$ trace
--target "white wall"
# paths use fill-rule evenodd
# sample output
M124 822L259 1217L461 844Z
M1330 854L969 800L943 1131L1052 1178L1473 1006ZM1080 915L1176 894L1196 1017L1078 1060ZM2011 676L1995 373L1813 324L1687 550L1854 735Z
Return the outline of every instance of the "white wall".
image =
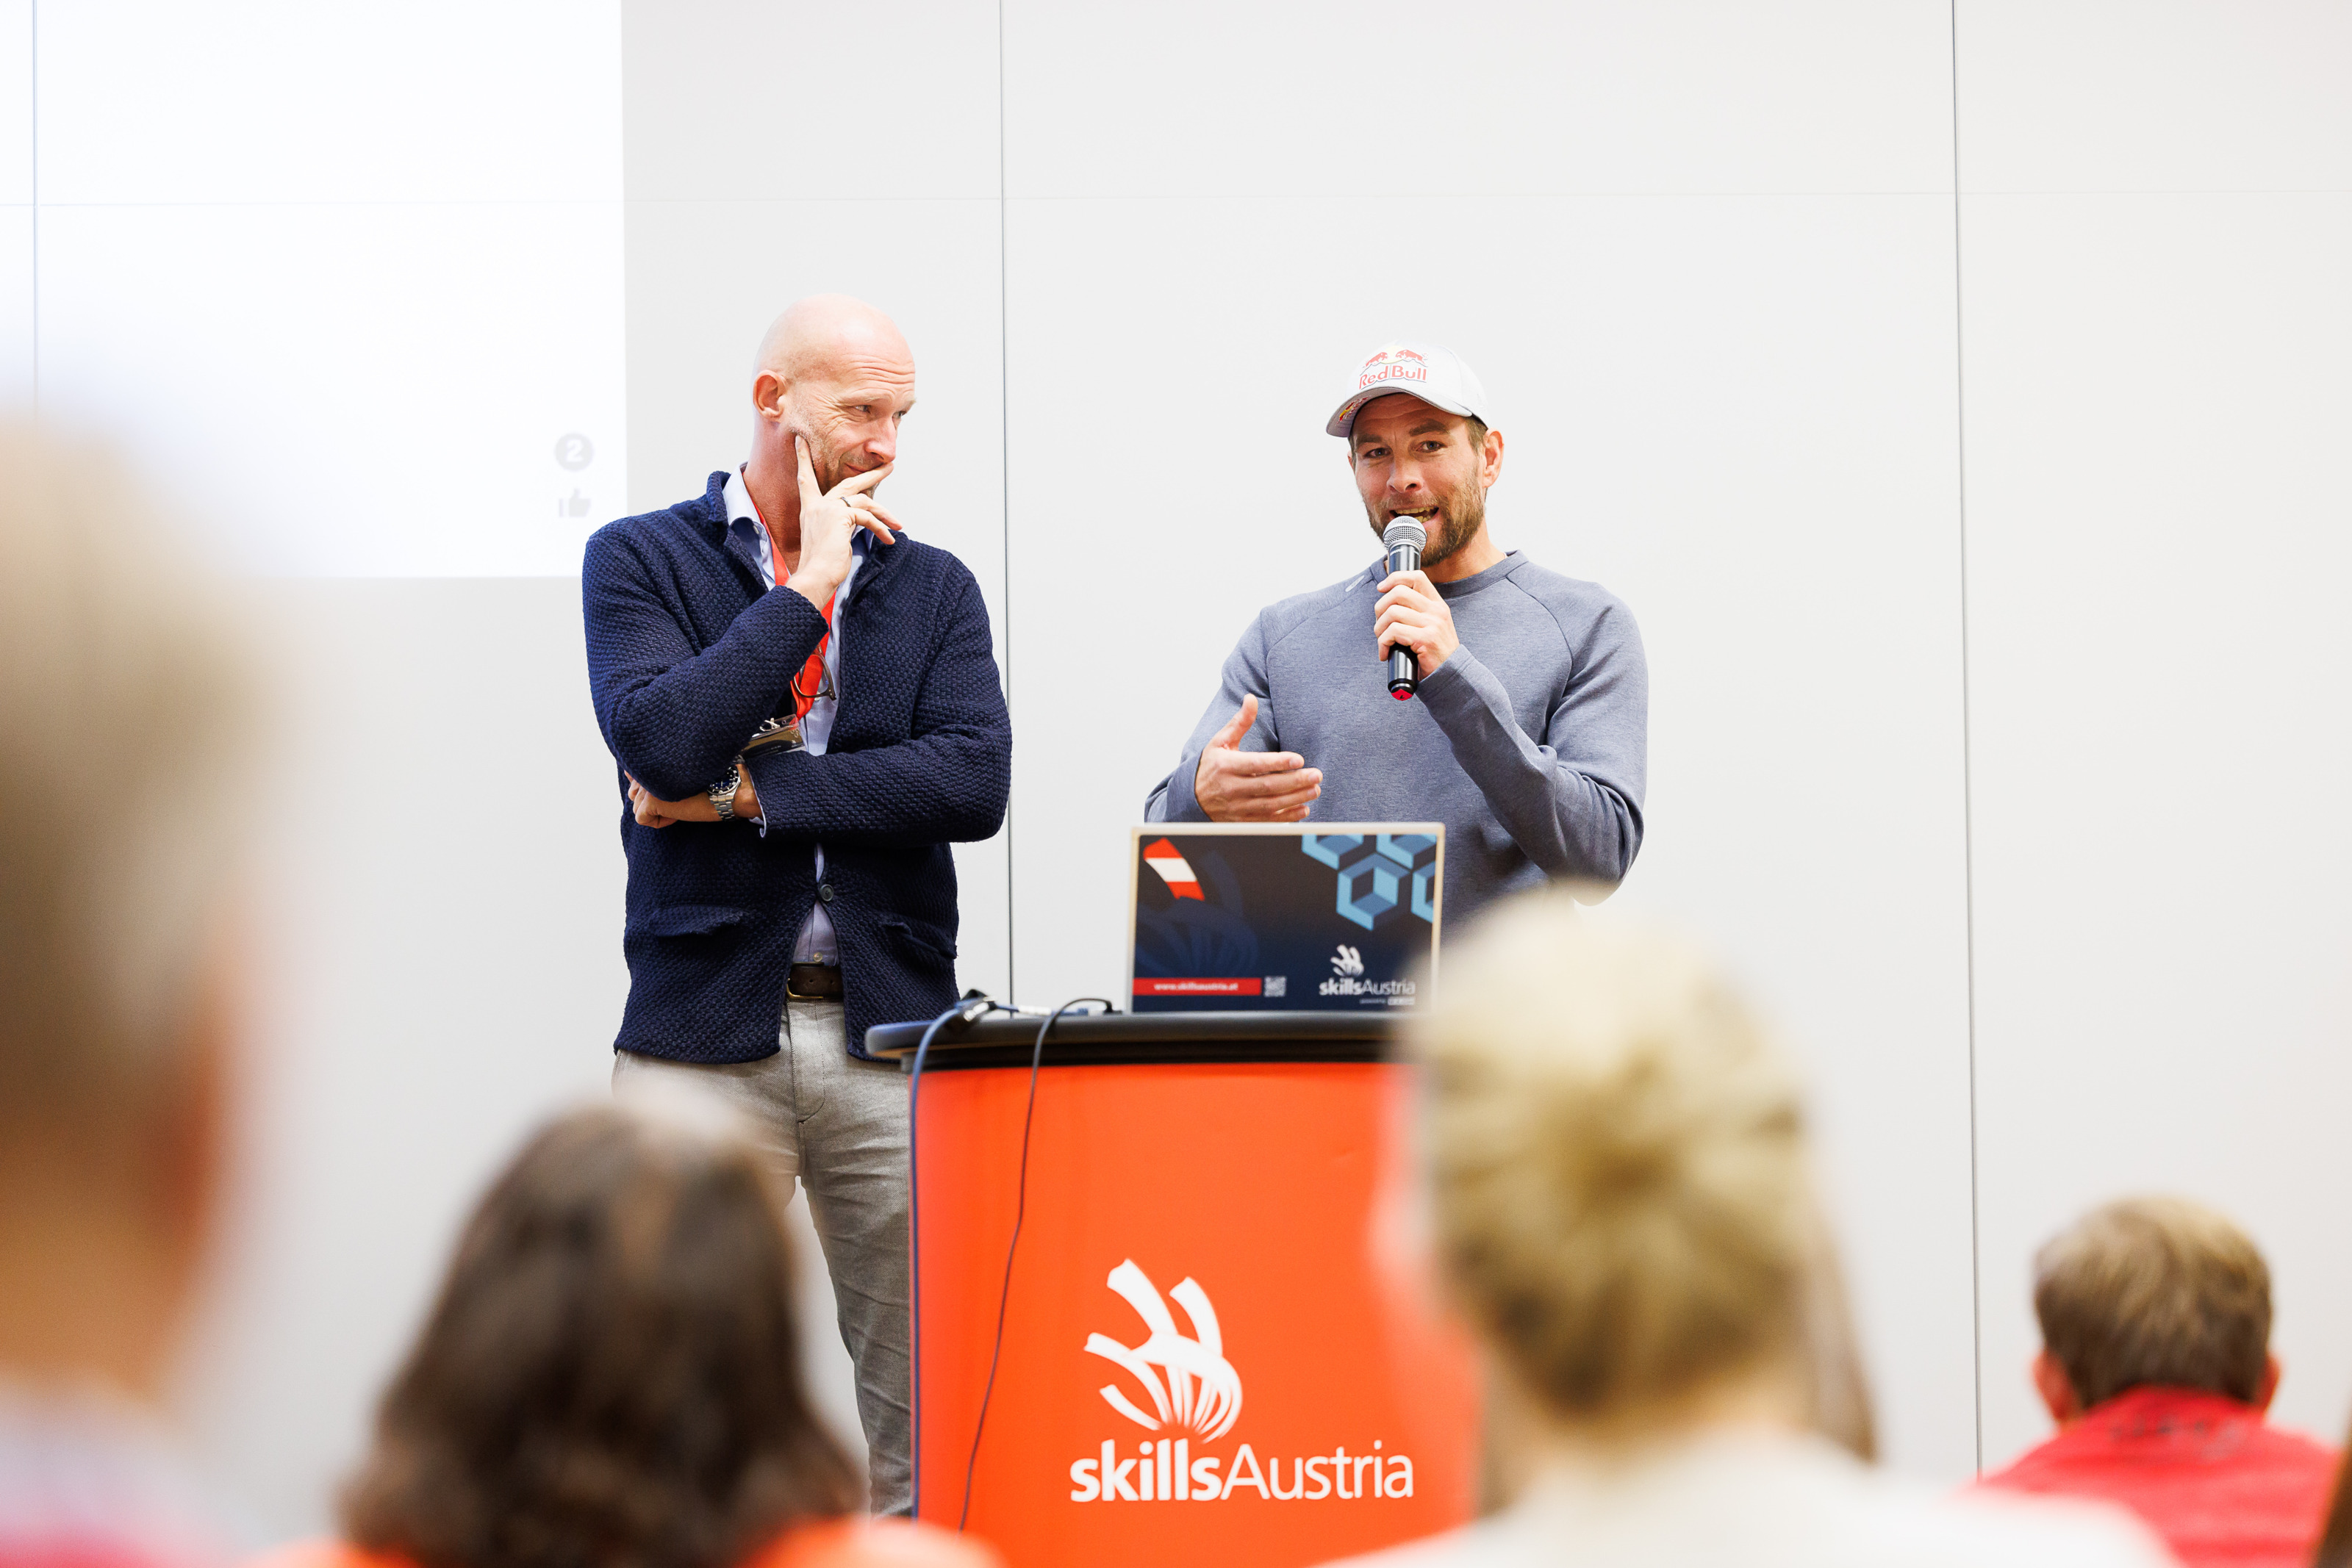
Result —
M1964 1474L1973 1460L1948 61L1945 12L1933 5L1499 7L1446 27L1412 5L1191 7L1181 28L1133 8L1024 4L1007 6L1007 270L1015 720L1060 742L1015 751L1015 942L1024 1000L1045 1003L1118 977L1122 835L1213 691L1220 660L1261 604L1344 578L1377 552L1326 420L1362 354L1391 337L1432 336L1465 354L1494 396L1509 452L1489 513L1501 543L1616 591L1643 626L1654 678L1648 840L1623 900L1694 922L1755 977L1815 1064L1829 1164L1896 1462L1937 1475Z
M1209 695L1219 659L1260 604L1348 573L1370 548L1322 419L1356 357L1393 335L1451 341L1494 390L1510 451L1492 516L1503 543L1619 592L1642 622L1654 677L1649 840L1617 907L1696 925L1747 975L1813 1067L1822 1142L1895 1464L1948 1480L2032 1441L2024 1268L2032 1246L2085 1202L2153 1186L2208 1196L2250 1223L2278 1269L2287 1417L2334 1435L2352 1394L2352 1261L2335 1236L2327 1116L2347 1085L2347 619L2325 598L2345 563L2352 216L2352 24L2336 5L1589 4L1487 6L1472 25L1406 5L910 5L867 16L798 4L363 10L50 0L41 5L37 161L31 6L0 4L0 397L30 390L35 325L48 412L116 432L232 560L274 573L290 689L289 799L271 813L268 1013L244 1201L187 1381L196 1435L267 1535L315 1527L470 1195L531 1120L602 1082L622 991L613 781L588 710L572 571L594 523L687 495L742 454L741 372L766 317L798 293L848 288L890 308L916 347L922 396L891 491L919 532L964 557L988 593L1019 736L1009 831L962 852L965 979L1037 1005L1116 983L1123 831ZM856 113L805 84L854 61ZM823 1385L845 1419L845 1361L818 1335ZM576 429L597 449L587 469L557 466L554 440Z
M1986 1460L1998 1464L2044 1432L2022 1370L2036 1343L2025 1291L2029 1250L2083 1206L2128 1191L2177 1190L2216 1203L2248 1224L2275 1269L2283 1418L2340 1442L2352 1394L2352 1259L2341 1216L2340 1112L2352 1101L2352 918L2340 892L2352 878L2352 626L2338 589L2352 568L2352 472L2344 462L2352 394L2352 10L2331 5L1965 5L1959 16L1962 212Z
M622 895L615 798L583 686L577 588L544 580L282 580L264 599L282 646L301 651L287 668L288 728L268 820L259 991L267 999L247 1155L220 1291L202 1331L187 1397L206 1458L268 1529L320 1523L328 1488L356 1457L368 1406L422 1312L462 1212L527 1126L565 1102L601 1092L625 979L609 915Z

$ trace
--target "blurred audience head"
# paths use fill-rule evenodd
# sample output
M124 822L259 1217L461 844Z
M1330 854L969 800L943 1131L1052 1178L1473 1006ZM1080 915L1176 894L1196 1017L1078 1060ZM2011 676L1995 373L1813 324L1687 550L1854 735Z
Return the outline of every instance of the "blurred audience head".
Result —
M226 1143L225 1082L234 1028L233 863L237 844L236 791L256 738L254 690L231 614L206 577L183 559L136 485L104 454L18 424L0 426L0 798L10 803L0 827L0 1370L21 1384L104 1384L142 1397L157 1393L203 1253Z
M441 1568L630 1565L634 1568L715 1568L737 1563L795 1521L854 1510L860 1490L851 1461L820 1424L804 1387L782 1195L724 1107L683 1090L673 1096L573 1112L536 1134L494 1184L465 1228L435 1307L380 1408L373 1450L346 1490L342 1512L352 1542Z
M1451 1287L1519 1398L1553 1434L1598 1442L1633 1441L1725 1419L1774 1419L1824 1428L1866 1456L1871 1445L1868 1405L1831 1248L1814 1199L1796 1075L1751 1014L1706 961L1675 939L1582 915L1566 891L1507 904L1446 956L1443 988L1410 1036L1429 1073L1425 1138L1435 1248Z
M2035 1258L2033 1300L2044 1343L2033 1370L2037 1387L2053 1417L2063 1424L2136 1387L2155 1386L2196 1389L2266 1408L2275 1389L2279 1368L2268 1347L2272 1312L2269 1272L2260 1251L2242 1230L2218 1213L2184 1198L2139 1197L2094 1209L2043 1246Z

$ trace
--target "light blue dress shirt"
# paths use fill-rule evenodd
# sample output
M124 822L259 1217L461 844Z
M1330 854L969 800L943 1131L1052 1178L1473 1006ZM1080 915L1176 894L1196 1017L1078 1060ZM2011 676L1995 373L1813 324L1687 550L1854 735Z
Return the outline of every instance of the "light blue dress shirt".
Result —
M830 632L824 652L825 687L801 720L802 737L811 755L824 755L836 713L843 612L852 581L866 555L871 538L861 528L853 540L852 562L832 603ZM748 538L767 589L776 590L775 564L762 522L740 468L730 476L725 489L730 530ZM824 902L815 902L795 941L793 962L838 965L838 940ZM825 855L821 842L815 849L815 873L821 884L825 873ZM767 829L764 818L758 820L763 836Z

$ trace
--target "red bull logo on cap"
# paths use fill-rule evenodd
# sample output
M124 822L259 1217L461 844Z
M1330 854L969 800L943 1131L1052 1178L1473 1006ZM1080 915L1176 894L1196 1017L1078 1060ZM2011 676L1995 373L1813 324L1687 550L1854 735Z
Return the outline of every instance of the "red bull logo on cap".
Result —
M1408 348L1388 347L1378 350L1365 361L1359 378L1359 391L1382 382L1402 381L1427 382L1428 365L1423 356Z

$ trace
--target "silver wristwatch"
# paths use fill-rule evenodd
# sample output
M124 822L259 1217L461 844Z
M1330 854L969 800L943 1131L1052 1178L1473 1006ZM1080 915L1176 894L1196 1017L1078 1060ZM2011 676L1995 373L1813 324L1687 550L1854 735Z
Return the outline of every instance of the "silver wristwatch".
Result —
M735 821L734 802L741 783L740 758L730 766L724 779L708 789L707 795L720 821Z

